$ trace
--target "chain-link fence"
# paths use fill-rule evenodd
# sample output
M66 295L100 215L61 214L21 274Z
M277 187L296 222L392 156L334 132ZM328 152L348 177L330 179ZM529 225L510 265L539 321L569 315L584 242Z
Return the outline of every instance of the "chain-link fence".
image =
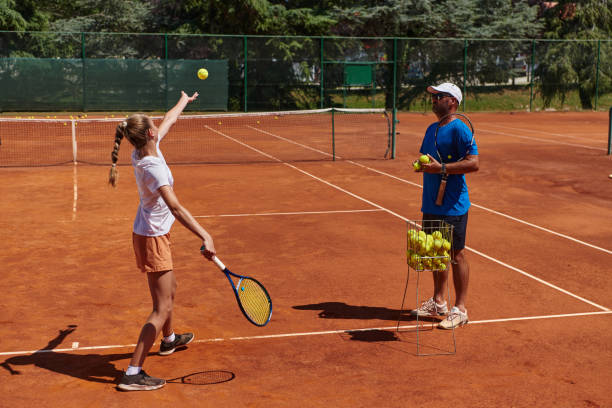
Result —
M519 40L304 37L101 33L0 32L0 111L163 111L174 104L180 90L200 93L201 97L187 108L197 111L272 111L337 107L358 108L381 108L427 112L431 107L426 92L427 85L448 81L456 83L465 92L463 109L468 111L608 109L612 102L612 40ZM197 79L196 72L199 67L206 67L211 75L204 81Z

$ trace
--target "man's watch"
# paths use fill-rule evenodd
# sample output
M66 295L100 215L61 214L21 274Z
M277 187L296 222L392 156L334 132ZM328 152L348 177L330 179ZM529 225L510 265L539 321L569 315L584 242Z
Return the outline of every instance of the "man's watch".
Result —
M441 174L444 176L446 176L446 167L445 163L441 163Z

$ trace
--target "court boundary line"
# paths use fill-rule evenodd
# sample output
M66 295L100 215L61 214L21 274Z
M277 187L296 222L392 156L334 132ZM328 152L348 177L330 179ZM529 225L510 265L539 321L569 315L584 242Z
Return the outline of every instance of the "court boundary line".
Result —
M604 248L582 241L572 237L537 225L488 208L474 203L470 203L475 207L482 209L501 216L552 234L575 242L607 253L612 255L612 250L608 250ZM250 128L259 132L276 138L302 147L309 150L314 151L326 156L333 156L330 154L322 151L300 143L269 132L248 126ZM422 189L422 185L415 183L409 181L369 167L352 160L346 160L347 162L388 177L416 186Z
M284 165L304 174L329 186L335 189L373 206L381 209L390 214L407 222L410 220L382 206L371 201L312 174L289 163L284 162L277 158L221 132L206 126L210 130L224 137L261 154ZM581 301L585 301L590 305L595 306L604 311L609 311L609 309L605 307L583 298L564 289L561 292L561 288L539 278L536 281L552 288ZM485 259L487 259L505 267L509 265L495 258L487 256ZM511 270L517 271L521 271L524 276L533 278L535 281L535 277L520 269L513 266ZM479 255L483 253L475 251L470 247L466 246L465 248Z
M309 211L284 212L264 213L250 213L232 214L210 215L195 215L194 218L206 218L229 217L261 216L289 215L317 215L349 213L376 212L383 212L382 209L375 208L373 209L342 210Z
M514 131L529 132L533 133L553 136L569 138L584 141L596 142L600 139L590 139L578 136L568 134L554 133L541 130L528 129L518 128L510 126L502 125L497 125L492 123L488 123L484 126L490 126L498 128L507 129Z
M196 339L191 343L231 342L236 341L287 338L313 336L333 334L346 334L379 330L416 329L417 325L407 325L399 326L395 325L393 326L371 327L367 328L347 329L306 332L282 333L266 335L244 336L236 336L225 338ZM562 314L530 316L480 320L474 321L469 321L467 325L480 324L503 323L508 322L538 320L560 318L565 318L602 315L611 315L612 311L596 311L594 312L583 312ZM50 353L61 352L71 352L93 350L104 350L120 348L133 348L137 344L124 344L122 345L90 346L55 349L44 349L24 351L0 352L0 356ZM154 345L159 344L157 341Z
M608 151L605 147L600 148L578 144L556 141L552 140L526 136L517 135L498 131L484 129L480 128L482 131L504 136L512 137L517 138L531 140L553 144L562 145L587 149L591 150L595 150Z
M315 215L338 214L347 214L371 212L384 212L384 210L376 208L370 208L368 209L335 210L309 211L281 212L259 213L249 213L227 214L199 215L193 215L194 218L210 218L233 217L265 216L299 215ZM106 221L117 221L134 220L130 217L118 217L114 218L107 218ZM68 222L67 220L57 220L57 222L63 223Z
M612 255L612 250L609 250L572 237L529 222L498 211L494 210L472 202L471 205L475 207L509 219L543 231L574 242L586 246ZM422 185L390 174L350 160L347 161L358 166L377 173L420 188L423 189Z

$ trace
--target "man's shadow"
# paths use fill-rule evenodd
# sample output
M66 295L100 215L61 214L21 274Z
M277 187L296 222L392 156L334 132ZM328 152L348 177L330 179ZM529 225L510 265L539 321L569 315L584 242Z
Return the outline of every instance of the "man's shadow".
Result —
M409 309L405 310L393 309L382 307L360 306L355 306L340 302L322 302L322 303L303 305L299 305L293 306L294 309L301 310L321 310L318 315L320 318L329 319L358 319L363 320L372 319L396 321L417 321L416 316L411 315ZM438 322L439 319L432 317L419 317L418 321L427 322Z
M18 356L10 357L0 364L5 369L12 375L21 375L22 373L15 366L31 365L84 380L101 383L116 383L123 374L123 371L117 369L112 362L117 360L128 359L132 356L132 352L126 353L102 355L98 354L82 354L58 352L52 351L63 342L67 336L76 330L77 325L69 325L67 329L60 330L58 335L54 338L50 340L46 346L29 355Z

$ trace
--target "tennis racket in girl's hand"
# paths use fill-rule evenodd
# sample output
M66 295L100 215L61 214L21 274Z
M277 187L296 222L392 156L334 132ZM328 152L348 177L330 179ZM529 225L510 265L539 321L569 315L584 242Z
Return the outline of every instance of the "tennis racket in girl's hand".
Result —
M226 276L230 283L236 297L237 302L240 309L249 322L257 326L264 326L270 321L272 313L272 301L267 291L263 285L255 279L233 273L214 255L211 259L215 264ZM200 250L206 250L203 245ZM238 283L233 283L236 278Z

